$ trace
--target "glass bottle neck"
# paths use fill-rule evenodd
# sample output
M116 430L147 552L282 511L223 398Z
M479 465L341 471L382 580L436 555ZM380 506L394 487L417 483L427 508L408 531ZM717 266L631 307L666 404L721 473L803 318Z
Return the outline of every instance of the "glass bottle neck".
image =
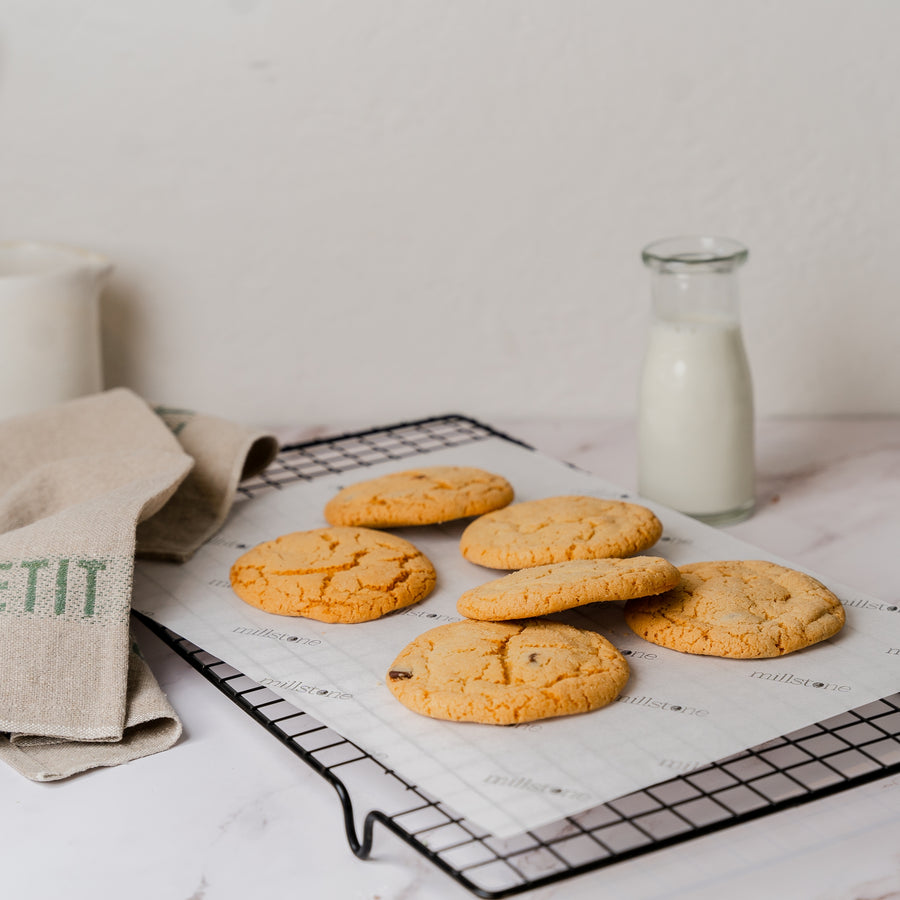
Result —
M642 252L642 260L650 270L654 317L663 321L718 324L739 324L739 312L736 270L745 262L748 256L747 248L730 238L700 235L666 238L647 245Z
M675 272L653 271L651 275L652 308L655 317L664 321L718 324L738 324L740 318L738 284L735 271L683 271Z

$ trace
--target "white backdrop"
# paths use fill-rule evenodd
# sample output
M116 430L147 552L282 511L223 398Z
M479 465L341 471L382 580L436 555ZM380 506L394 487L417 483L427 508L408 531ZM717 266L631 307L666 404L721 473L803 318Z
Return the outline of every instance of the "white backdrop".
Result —
M388 420L453 411L490 416L631 414L647 325L649 280L638 259L642 244L669 234L715 232L745 241L752 253L741 275L745 330L760 414L900 412L900 4L894 0L762 0L739 4L714 0L575 2L566 0L7 0L0 7L0 239L41 238L79 243L108 254L118 267L102 304L108 385L126 384L148 397L258 423Z

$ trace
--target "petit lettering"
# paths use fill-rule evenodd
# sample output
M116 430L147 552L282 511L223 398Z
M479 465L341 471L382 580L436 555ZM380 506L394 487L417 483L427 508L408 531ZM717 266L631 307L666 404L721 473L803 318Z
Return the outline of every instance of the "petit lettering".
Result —
M52 597L52 613L57 616L69 612L89 619L95 615L99 576L108 566L103 560L65 558L53 561L45 557L16 563L0 561L0 612L35 614L46 612L38 609L40 598Z

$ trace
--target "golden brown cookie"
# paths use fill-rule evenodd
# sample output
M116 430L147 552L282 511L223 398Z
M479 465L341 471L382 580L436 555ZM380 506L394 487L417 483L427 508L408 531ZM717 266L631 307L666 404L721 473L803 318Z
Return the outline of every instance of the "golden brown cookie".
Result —
M394 473L351 485L343 489L325 505L325 519L332 525L350 525L381 528L434 524L482 514L504 507L513 500L513 487L502 477L477 468L458 466L432 466Z
M558 496L515 504L475 519L464 531L459 545L463 556L470 561L490 568L517 569L576 559L591 559L628 556L645 550L654 544L662 534L662 524L649 509L632 503L584 496Z
M612 702L627 682L629 671L625 659L603 636L556 622L481 622L466 620L436 627L416 638L396 657L387 674L387 685L400 702L416 712L433 718L493 724L510 724L589 711Z
M374 619L422 600L433 589L436 579L434 567L425 555L409 542L391 534L363 528L335 527L292 533L258 545L240 557L231 567L231 585L236 594L247 603L271 613L305 617L331 623L356 623Z
M845 616L840 600L817 580L805 574L767 561L750 560L700 562L679 567L683 578L679 586L660 596L627 601L625 619L634 632L649 641L681 652L735 658L759 658L780 656L806 647L833 636L844 626Z
M522 569L465 592L457 602L457 611L471 619L495 621L536 617L596 602L622 600L658 594L670 589L679 583L681 576L677 568L666 560L656 557L639 556L625 559L612 558L606 559L574 560Z

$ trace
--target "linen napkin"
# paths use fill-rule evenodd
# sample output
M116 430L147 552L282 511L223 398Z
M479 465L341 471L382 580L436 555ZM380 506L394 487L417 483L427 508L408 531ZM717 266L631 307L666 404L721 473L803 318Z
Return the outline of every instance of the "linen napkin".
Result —
M184 560L222 523L241 475L267 463L278 449L273 437L248 435L233 424L181 412L175 424L167 412L168 424L132 391L117 389L0 423L0 758L34 781L51 781L94 767L115 765L168 748L178 740L182 725L147 666L131 646L129 624L137 526L146 523L147 553ZM146 520L166 510L153 528ZM217 423L224 440L216 450Z
M155 515L137 527L137 552L140 557L184 562L223 525L233 502L239 482L261 472L274 460L279 448L275 436L250 430L229 421L191 411L159 406L154 410L168 426L184 450L194 461L194 466L170 501Z

